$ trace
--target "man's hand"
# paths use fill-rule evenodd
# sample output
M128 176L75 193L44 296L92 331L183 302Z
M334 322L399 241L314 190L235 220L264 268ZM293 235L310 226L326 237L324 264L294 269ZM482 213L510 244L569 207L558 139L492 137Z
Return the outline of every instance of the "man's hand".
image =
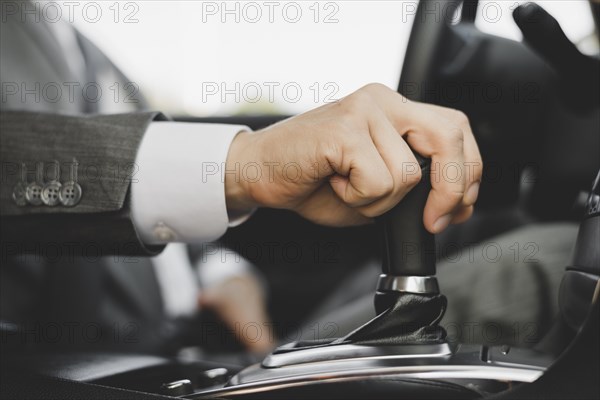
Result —
M217 286L204 289L201 293L199 300L199 307L212 309L232 330L240 330L239 340L249 351L260 354L265 354L271 351L277 345L267 311L266 301L263 290L257 279L247 274L232 277L222 282ZM246 332L248 326L250 331ZM247 333L253 337L248 337Z
M393 208L421 179L420 169L409 146L421 155L432 159L432 187L424 213L424 224L431 233L439 233L451 223L463 222L471 216L478 194L482 173L482 160L467 118L460 111L410 101L383 85L370 84L337 102L326 105L253 133L243 132L232 143L228 157L225 184L228 209L241 211L259 207L283 208L293 210L311 221L324 225L343 226L365 223Z

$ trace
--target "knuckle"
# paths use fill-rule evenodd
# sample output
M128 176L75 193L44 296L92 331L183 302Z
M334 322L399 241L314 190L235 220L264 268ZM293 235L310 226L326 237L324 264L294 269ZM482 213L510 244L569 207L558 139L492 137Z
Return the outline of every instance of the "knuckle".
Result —
M470 126L470 124L468 116L463 112L459 110L454 110L454 122L460 127L464 128Z
M370 199L377 199L385 197L391 195L394 189L394 185L393 181L390 177L386 179L382 179L376 183L375 183L365 190L362 194L365 198Z
M350 107L356 106L363 107L370 102L371 96L370 92L368 90L360 89L347 96L344 100L345 102L345 106Z
M362 115L369 103L367 98L367 94L359 92L355 92L342 100L341 103L342 118L346 120L354 120L358 115Z
M399 98L401 103L406 104L412 104L412 101L410 99L399 93L396 93L396 94Z
M362 87L359 91L372 92L380 92L386 90L388 91L392 89L390 89L386 86L383 84L375 82L372 82Z
M382 97L387 98L387 96L395 96L399 98L403 102L408 102L408 99L396 91L385 85L381 83L373 82L375 83L370 83L364 86L357 91L363 93L367 93L371 98L376 97Z
M392 194L394 190L394 182L391 177L390 178L384 181L380 190L381 190L381 197L383 197L388 196Z
M464 131L458 126L451 126L444 131L442 135L448 142L457 146L458 147L462 148L464 141Z
M457 190L451 190L446 193L446 198L449 204L453 206L455 206L461 203L464 196L464 190L461 191Z
M413 173L407 174L404 180L405 181L407 186L412 189L413 188L422 180L423 176L423 174L420 168Z

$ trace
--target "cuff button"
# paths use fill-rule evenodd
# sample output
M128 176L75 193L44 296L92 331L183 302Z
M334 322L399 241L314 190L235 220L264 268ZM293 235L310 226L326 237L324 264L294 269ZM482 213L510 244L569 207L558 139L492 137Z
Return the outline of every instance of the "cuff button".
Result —
M60 203L60 198L59 198L62 185L58 182L50 182L44 186L41 196L42 200L45 205L53 207Z
M20 182L14 187L12 195L13 200L17 206L22 207L26 206L28 203L26 196L26 194L27 186L21 182Z
M42 200L41 195L43 189L41 185L37 183L33 182L28 185L26 191L25 195L28 203L35 206L39 206L43 204Z
M176 235L174 231L163 223L164 222L159 222L154 229L154 234L157 239L163 242L171 242L175 241L176 237Z
M73 182L69 182L64 184L61 189L59 193L59 197L60 201L63 205L68 207L72 207L78 204L82 196L82 190L81 186L77 183Z

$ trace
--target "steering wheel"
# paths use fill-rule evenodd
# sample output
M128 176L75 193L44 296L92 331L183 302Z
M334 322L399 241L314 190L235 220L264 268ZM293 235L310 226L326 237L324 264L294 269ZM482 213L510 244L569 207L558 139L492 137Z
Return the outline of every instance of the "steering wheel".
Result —
M443 64L442 60L447 56L447 48L452 37L450 25L450 21L461 2L437 0L423 0L419 2L416 13L404 60L398 91L411 100L424 102L429 100L422 90L414 86L433 81L438 76L439 70L438 66ZM438 10L431 13L430 10Z

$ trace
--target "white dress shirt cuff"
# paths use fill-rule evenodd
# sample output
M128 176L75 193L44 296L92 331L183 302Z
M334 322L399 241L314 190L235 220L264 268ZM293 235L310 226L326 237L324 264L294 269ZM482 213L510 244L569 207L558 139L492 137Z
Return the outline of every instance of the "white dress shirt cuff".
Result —
M251 215L237 215L230 221L227 213L224 184L225 172L225 164L231 142L240 131L251 130L247 126L215 124L173 122L152 122L143 138L136 158L137 172L132 181L131 192L131 208L134 225L143 242L150 245L164 244L169 242L200 243L216 240L224 234L228 226L234 226L246 220Z

